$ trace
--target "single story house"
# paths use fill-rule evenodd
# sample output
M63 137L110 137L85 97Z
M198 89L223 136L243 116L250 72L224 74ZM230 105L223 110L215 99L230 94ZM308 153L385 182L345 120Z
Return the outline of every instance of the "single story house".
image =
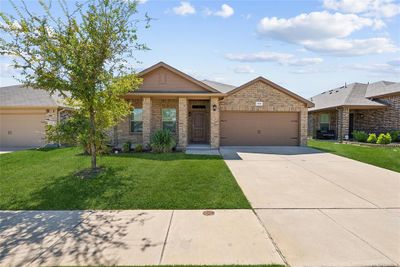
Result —
M209 81L200 81L164 63L161 62L146 69L138 74L143 78L143 83L138 90L132 91L123 97L132 104L132 113L114 128L113 135L113 145L121 145L128 141L134 144L149 144L151 136L157 129L168 129L172 131L177 141L177 149L184 149L191 144L206 144L213 148L221 146L241 146L272 145L289 146L306 145L307 139L307 122L308 108L312 107L313 103L282 87L262 77L257 78L238 87Z
M369 133L384 133L393 130L400 130L400 83L385 81L365 84L363 83L352 83L335 89L329 90L313 97L310 100L314 103L314 107L309 108L309 126L308 124L309 135L315 138L327 136L339 139L347 139L352 138L352 131L359 130Z
M0 147L38 147L42 146L46 143L45 136L45 125L56 122L60 119L68 108L64 105L61 97L57 95L50 95L46 90L34 89L20 85L0 87Z

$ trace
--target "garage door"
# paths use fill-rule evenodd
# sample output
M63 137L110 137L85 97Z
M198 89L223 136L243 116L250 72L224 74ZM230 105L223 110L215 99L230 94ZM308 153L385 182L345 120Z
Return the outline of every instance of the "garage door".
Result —
M295 146L299 144L299 113L295 112L288 113L274 112L221 112L221 145L230 146Z
M36 147L44 145L44 124L43 122L45 118L43 114L0 114L0 147Z

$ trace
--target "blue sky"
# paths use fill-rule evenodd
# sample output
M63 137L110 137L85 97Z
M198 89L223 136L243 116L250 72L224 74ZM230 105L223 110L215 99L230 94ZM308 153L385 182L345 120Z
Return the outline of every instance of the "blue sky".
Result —
M384 0L360 0L280 1L170 1L142 0L138 7L141 16L146 12L154 19L149 29L140 29L139 34L140 40L148 45L151 50L137 53L136 57L143 63L136 68L142 69L158 62L163 61L199 79L208 79L236 85L240 85L258 76L263 76L305 97L309 97L325 90L353 82L371 82L379 80L400 81L400 1ZM5 57L0 57L0 86L18 83L10 76L18 74L8 67L9 59ZM1 10L7 12L13 12L6 0L0 0ZM36 1L28 1L28 6L34 10L37 6Z

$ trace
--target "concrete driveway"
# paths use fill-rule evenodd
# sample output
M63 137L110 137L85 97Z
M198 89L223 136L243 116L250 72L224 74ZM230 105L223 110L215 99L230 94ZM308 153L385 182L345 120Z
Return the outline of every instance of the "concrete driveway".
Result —
M291 266L400 266L400 174L398 173L335 155L304 147L223 147L220 151L229 167L255 211L257 215L285 259Z

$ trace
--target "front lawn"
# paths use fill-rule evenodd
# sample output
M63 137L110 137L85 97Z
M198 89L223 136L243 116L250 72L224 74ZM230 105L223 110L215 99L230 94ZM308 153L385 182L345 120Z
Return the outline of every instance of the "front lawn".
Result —
M400 172L400 147L371 147L348 144L340 144L332 142L326 141L308 140L308 146L314 148L318 149L342 156L363 162L391 170L395 171Z
M64 148L46 151L34 150L29 150L0 155L0 210L16 210L20 209L35 210L105 209L211 209L224 208L228 209L251 208L237 183L222 159L217 156L186 155L182 153L156 154L147 153L139 154L124 154L99 157L98 162L105 169L98 177L91 179L80 179L75 175L78 171L90 167L90 157L80 155L81 150L77 148Z

